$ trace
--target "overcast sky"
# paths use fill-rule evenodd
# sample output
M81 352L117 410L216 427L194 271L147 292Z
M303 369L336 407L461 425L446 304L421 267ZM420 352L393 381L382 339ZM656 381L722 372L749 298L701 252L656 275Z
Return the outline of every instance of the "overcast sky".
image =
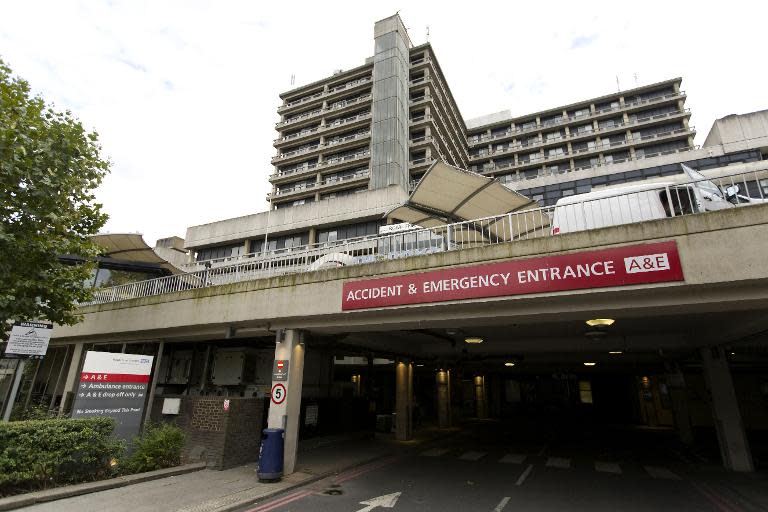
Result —
M614 92L618 84L625 89L681 75L700 145L716 117L768 108L764 25L768 10L763 2L732 1L715 3L678 1L608 2L508 2L409 2L189 1L134 1L0 0L0 57L58 109L71 109L87 126L97 130L113 169L96 194L110 217L106 231L143 233L148 244L168 235L184 236L187 226L265 211L277 117L278 94L290 88L291 75L296 74L296 86L320 79L338 69L359 66L373 51L373 22L399 11L415 45L425 42L427 32L463 116L471 118L507 109L519 115Z

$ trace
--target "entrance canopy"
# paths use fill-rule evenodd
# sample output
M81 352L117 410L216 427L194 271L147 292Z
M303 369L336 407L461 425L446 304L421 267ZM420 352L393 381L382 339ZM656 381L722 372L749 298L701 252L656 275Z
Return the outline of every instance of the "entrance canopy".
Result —
M103 248L102 257L123 262L128 262L142 266L152 266L161 268L172 274L184 273L167 260L159 255L153 248L146 244L141 234L135 233L120 233L118 234L98 234L92 237L93 241Z
M549 226L550 218L540 210L537 202L508 188L495 179L455 167L438 160L430 166L406 202L385 214L387 218L441 231L446 224L466 222L453 228L467 233L465 238L460 233L453 238L457 241L464 240L482 240L508 241L524 237ZM511 213L515 215L508 217L499 217Z

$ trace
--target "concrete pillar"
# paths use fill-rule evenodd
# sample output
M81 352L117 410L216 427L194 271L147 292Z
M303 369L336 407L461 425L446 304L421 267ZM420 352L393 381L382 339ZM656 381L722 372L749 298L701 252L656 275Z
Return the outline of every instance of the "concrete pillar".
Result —
M396 375L395 434L396 439L403 441L412 439L412 363L400 361L395 366Z
M753 472L754 467L740 412L728 362L724 350L720 347L706 347L701 349L701 353L705 378L711 395L713 417L717 432L723 464L726 469L734 471Z
M304 332L297 330L289 329L278 332L275 353L275 360L288 361L288 373L287 380L272 381L272 390L279 384L285 388L284 397L280 403L276 403L276 397L273 392L268 414L268 428L281 428L285 429L284 450L284 475L294 473L297 452L299 423L303 378L305 348L304 343Z
M451 401L449 385L449 372L440 368L436 375L437 410L438 422L439 427L444 428L451 426L451 417L450 413L451 409Z
M487 418L487 398L485 386L485 377L480 375L474 377L475 395L476 414L479 419L483 419Z
M675 425L676 430L680 441L686 445L690 445L694 442L690 418L686 385L683 374L678 367L667 375L667 382Z
M80 368L84 343L79 343L74 345L72 356L63 391L58 414L59 417L63 416L65 410L74 394L74 389Z

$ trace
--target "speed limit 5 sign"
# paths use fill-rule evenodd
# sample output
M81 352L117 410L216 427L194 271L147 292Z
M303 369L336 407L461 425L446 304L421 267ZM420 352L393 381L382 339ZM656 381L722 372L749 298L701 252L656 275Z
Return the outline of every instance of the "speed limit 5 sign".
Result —
M287 394L286 389L284 385L280 383L276 383L272 388L271 393L271 400L274 404L278 405L284 402Z

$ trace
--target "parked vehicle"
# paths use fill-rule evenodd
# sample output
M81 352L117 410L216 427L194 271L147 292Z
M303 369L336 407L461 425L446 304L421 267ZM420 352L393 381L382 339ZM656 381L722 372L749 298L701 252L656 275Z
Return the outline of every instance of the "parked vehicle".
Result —
M676 181L637 184L607 189L561 198L555 205L552 222L552 234L558 234L659 219L680 215L725 209L734 207L725 192L718 186L695 170L683 165L686 182ZM732 195L738 193L738 186L736 191L731 191Z

